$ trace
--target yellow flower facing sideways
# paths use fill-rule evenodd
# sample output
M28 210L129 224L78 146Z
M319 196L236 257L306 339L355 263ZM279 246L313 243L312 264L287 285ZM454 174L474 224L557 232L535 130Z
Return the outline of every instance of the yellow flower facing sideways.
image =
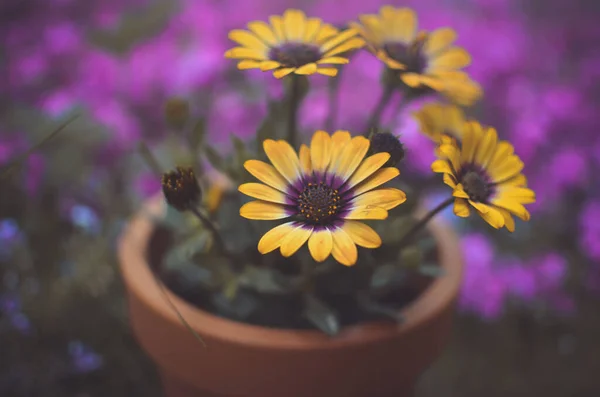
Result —
M470 64L471 58L466 50L453 44L457 37L456 31L446 27L437 29L431 32L418 31L418 24L415 12L409 8L397 8L390 6L383 6L378 15L368 14L359 16L360 23L353 22L350 26L358 30L361 36L365 39L367 48L391 69L397 70L403 83L412 88L425 88L439 92L454 102L464 106L470 105L482 96L482 91L479 85L471 79L462 69Z
M463 111L458 107L450 104L436 103L429 103L424 106L413 114L419 125L420 131L435 142L440 144L443 136L449 136L461 141L463 135L463 130L465 123L465 117Z
M300 10L290 9L285 12L283 16L270 16L270 24L260 21L256 21L248 23L248 30L234 30L229 33L229 38L240 45L226 52L225 57L239 60L238 69L248 69L257 68L263 71L273 71L273 75L277 78L281 78L291 73L302 75L310 75L315 73L331 76L337 75L338 69L330 65L348 64L349 60L343 53L363 47L365 41L356 36L358 32L354 29L348 29L341 32L333 26L324 22L318 18L309 18Z
M478 122L470 121L464 124L462 143L448 136L442 137L442 141L437 150L438 159L432 163L432 170L437 173L442 173L444 182L453 189L454 205L454 213L461 217L469 217L471 206L488 223L495 228L505 227L511 232L515 230L515 224L512 214L525 221L530 220L530 215L523 205L535 203L535 193L528 188L525 176L521 172L525 165L515 153L513 146L506 141L499 141L495 129L490 127L482 127Z
M399 175L399 170L394 167L383 167L390 157L389 153L379 153L366 157L370 144L369 140L362 136L352 137L348 131L337 131L331 136L323 131L317 131L313 136L309 147L302 144L298 155L287 141L264 140L263 148L272 165L256 160L249 160L243 166L262 183L247 183L239 186L239 191L258 200L242 205L240 215L248 219L261 220L274 220L285 219L284 223L268 231L258 243L258 249L263 255L279 248L283 257L289 257L307 242L310 253L316 262L322 262L331 255L341 264L349 266L355 264L358 256L357 247L376 248L382 244L381 239L373 229L360 221L367 219L379 220L387 218L388 211L404 202L407 196L399 189L379 187Z

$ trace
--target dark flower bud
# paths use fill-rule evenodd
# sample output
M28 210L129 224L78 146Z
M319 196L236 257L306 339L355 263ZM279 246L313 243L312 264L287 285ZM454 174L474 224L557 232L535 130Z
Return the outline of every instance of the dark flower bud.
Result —
M179 98L170 98L166 103L164 109L164 115L166 120L169 125L175 128L183 128L187 122L190 116L190 112L189 103L185 99Z
M162 179L162 190L168 204L179 211L185 211L199 204L201 197L201 192L198 180L192 168L188 167L176 167L176 170L163 174Z
M405 152L404 146L396 136L389 132L375 132L371 135L370 142L370 153L373 154L384 152L390 153L390 160L384 165L389 166L395 166L404 158Z

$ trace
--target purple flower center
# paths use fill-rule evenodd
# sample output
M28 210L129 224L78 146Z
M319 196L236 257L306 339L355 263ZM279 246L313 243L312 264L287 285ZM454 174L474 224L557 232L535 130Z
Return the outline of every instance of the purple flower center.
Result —
M302 43L289 42L273 48L269 51L269 58L274 61L280 62L284 67L300 67L307 64L316 62L321 59L322 55L320 48L313 45Z
M404 43L393 42L384 44L384 50L390 58L406 66L405 72L409 72L421 74L425 69L427 65L427 60L422 53L422 43L420 42L413 45L407 45Z
M310 181L304 188L298 197L297 203L298 207L298 215L304 222L315 225L319 225L330 224L339 213L342 207L342 199L338 190L322 182L315 183Z
M494 192L494 185L490 183L490 179L484 171L473 165L465 167L461 170L458 180L462 184L465 191L469 196L472 201L486 203Z

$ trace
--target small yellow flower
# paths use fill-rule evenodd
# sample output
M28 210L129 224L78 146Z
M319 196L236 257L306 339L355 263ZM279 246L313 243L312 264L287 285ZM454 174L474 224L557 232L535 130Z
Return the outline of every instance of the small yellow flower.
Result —
M361 23L352 22L350 26L358 30L366 42L367 48L391 69L397 70L403 83L412 88L424 88L439 92L460 105L469 105L476 101L482 94L480 86L472 80L461 69L469 65L472 59L469 54L464 48L452 45L457 37L456 31L449 28L440 28L429 33L424 31L418 32L418 24L415 12L409 8L395 8L391 6L385 6L380 9L380 15L366 14L359 17Z
M454 213L462 218L470 215L469 205L475 208L476 212L488 223L495 228L505 227L511 232L515 230L514 215L526 221L530 220L530 215L523 205L535 202L535 193L528 188L525 176L521 172L525 165L515 153L513 146L506 141L498 141L496 130L490 127L482 127L478 122L470 121L464 125L462 144L445 135L437 151L439 159L433 162L432 170L437 173L443 173L444 182L453 189L454 203Z
M420 109L412 114L418 122L421 132L437 143L441 143L442 136L449 136L461 141L463 134L463 128L465 124L465 117L463 111L458 107L453 105L438 103L430 103L425 105Z
M348 29L341 32L332 25L324 23L318 18L309 18L300 10L290 9L285 12L283 16L270 16L270 24L259 21L249 22L248 27L249 31L241 30L234 30L229 33L229 38L240 45L226 52L225 57L239 60L238 69L248 69L257 68L263 71L273 71L273 75L277 78L281 78L291 73L302 75L309 75L317 73L329 76L336 76L339 69L326 65L346 64L350 61L342 55L346 52L360 48L365 44L363 39L356 37L358 33L355 29Z
M308 241L308 248L313 258L319 263L331 256L347 267L356 263L358 254L356 245L368 248L378 248L382 241L374 230L358 220L387 218L389 210L406 201L406 193L394 188L376 188L399 175L399 169L392 167L382 167L390 158L389 153L380 153L365 157L369 149L369 140L362 136L352 137L348 131L337 131L331 136L323 131L318 131L313 135L310 147L302 145L298 155L287 141L264 140L263 147L273 166L257 160L249 160L244 165L249 172L263 183L247 183L240 186L239 191L258 200L242 205L240 215L248 219L263 220L287 219L287 222L272 229L263 236L258 244L259 253L265 254L279 248L283 257L289 257Z

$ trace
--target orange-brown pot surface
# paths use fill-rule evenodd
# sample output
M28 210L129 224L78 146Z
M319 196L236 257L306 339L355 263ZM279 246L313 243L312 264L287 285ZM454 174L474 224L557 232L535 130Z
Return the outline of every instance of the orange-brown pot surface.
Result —
M160 216L164 209L163 201L153 200L129 223L120 240L119 255L122 273L127 287L131 325L139 342L159 367L168 397L400 397L409 395L418 377L440 353L450 333L455 298L458 292L463 264L458 238L451 229L433 221L430 229L437 241L441 264L447 273L433 282L422 295L403 311L406 320L404 324L372 323L344 328L338 336L331 338L317 331L273 329L241 323L218 317L191 305L168 291L170 299L189 323L205 340L207 347L203 347L185 327L165 299L150 270L146 254L154 226L150 213Z

